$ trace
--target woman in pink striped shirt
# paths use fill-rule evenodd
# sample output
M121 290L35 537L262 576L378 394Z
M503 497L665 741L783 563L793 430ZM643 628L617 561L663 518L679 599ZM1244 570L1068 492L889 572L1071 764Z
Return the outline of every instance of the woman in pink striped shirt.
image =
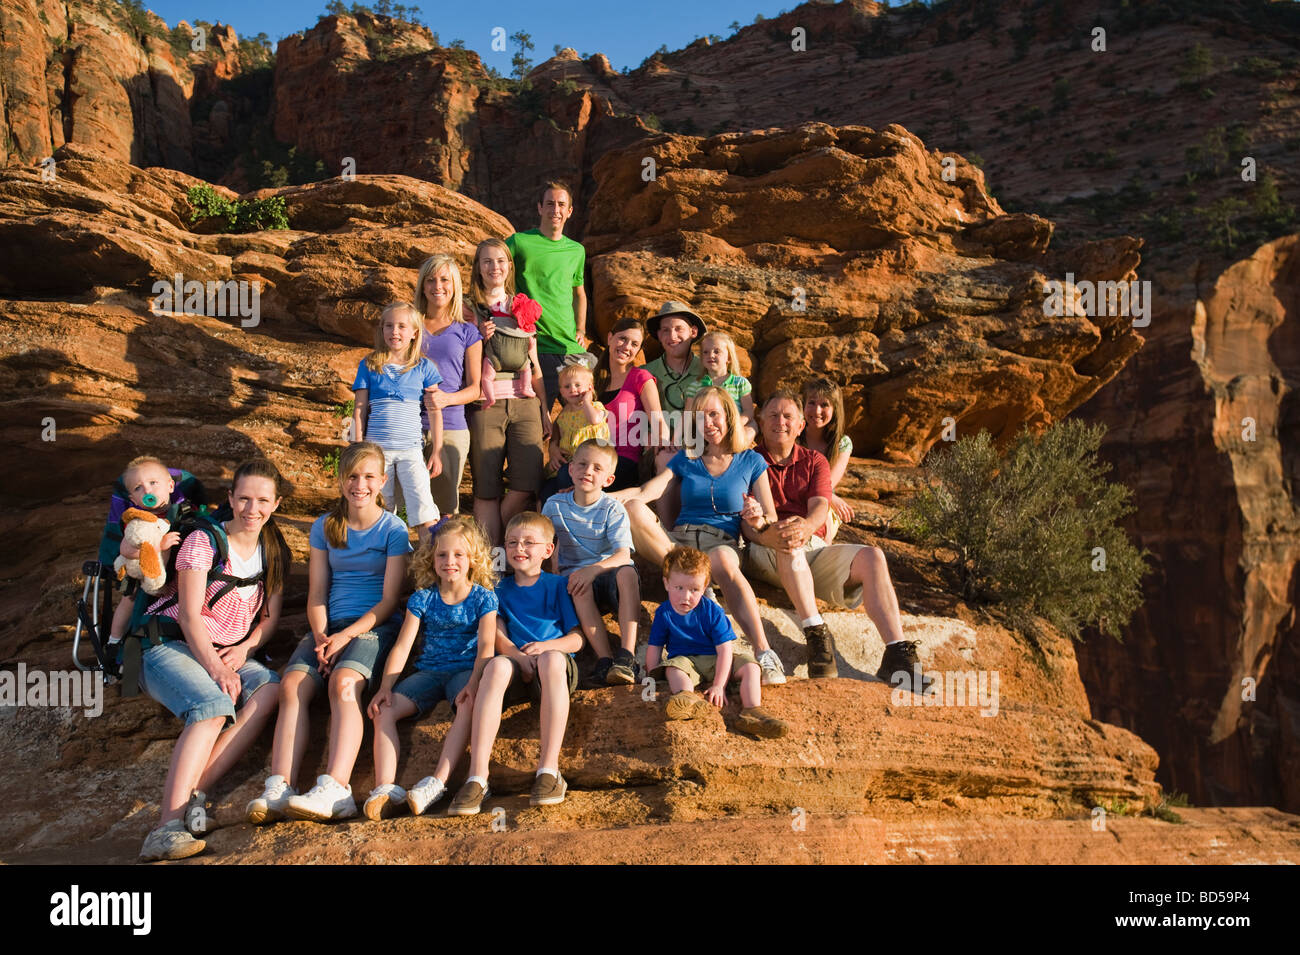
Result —
M276 709L278 675L254 659L254 651L272 637L277 627L291 554L272 516L280 502L280 477L273 464L263 458L243 462L235 471L229 496L233 517L223 523L230 555L221 570L227 580L211 579L215 551L207 533L199 529L185 537L177 553L175 576L147 611L158 621L162 642L142 650L140 683L145 692L187 722L173 750L161 804L161 825L149 834L140 853L144 860L185 858L202 851L206 844L192 835L205 829L204 792L242 756Z

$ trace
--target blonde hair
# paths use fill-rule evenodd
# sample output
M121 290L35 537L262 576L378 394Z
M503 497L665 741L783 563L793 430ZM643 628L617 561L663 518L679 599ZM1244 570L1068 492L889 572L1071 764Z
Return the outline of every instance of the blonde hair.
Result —
M687 404L687 412L699 416L703 405L710 397L718 400L723 410L727 431L723 441L724 452L735 454L745 450L747 444L746 435L739 425L740 414L734 399L728 392L718 386L709 386L703 388L694 395ZM698 457L698 454L692 454L692 448L686 447L687 457Z
M338 465L339 496L327 516L324 529L327 542L332 548L343 548L347 546L347 532L348 501L345 490L345 481L357 471L363 461L373 457L378 460L378 471L382 474L385 470L385 459L383 450L378 444L367 441L352 443L340 454ZM384 507L382 492L375 495L378 506Z
M712 331L705 334L700 340L700 351L702 355L704 343L711 339L716 340L724 344L727 357L727 375L741 375L736 345L731 336L724 331Z
M506 534L518 527L525 527L532 528L545 534L548 542L555 541L555 531L553 523L550 519L535 511L524 511L517 514L510 520L505 529Z
M124 475L145 465L155 465L167 470L162 461L157 457L150 455L140 455L128 462L122 473Z
M455 259L449 254L440 253L429 257L421 264L417 278L413 303L417 312L424 317L432 317L429 313L432 304L423 290L428 277L445 268L449 269L453 290L450 306L452 322L464 322L463 307L463 293L461 275Z
M468 581L491 591L495 586L496 578L492 563L490 545L478 521L470 515L451 515L440 523L432 535L424 537L411 562L411 568L415 585L419 590L438 586L440 582L435 567L435 554L439 540L451 534L460 534L467 545L469 561Z
M422 359L423 318L417 309L409 302L394 302L385 307L376 326L375 333L375 350L364 360L372 372L381 373L387 364L395 364L404 372L414 367ZM390 352L384 337L384 325L389 315L408 311L413 318L414 335L404 354L396 355Z
M574 450L570 460L575 460L580 451L589 450L604 456L611 468L616 468L619 458L618 452L614 445L600 438L589 438L577 446Z
M557 383L561 384L567 379L579 374L585 375L592 381L594 386L594 373L592 369L581 363L571 363L560 366L557 375Z
M484 309L488 308L490 304L487 299L487 289L483 279L479 261L482 251L487 248L498 248L505 251L509 267L504 285L508 300L512 299L516 293L515 274L513 256L506 242L500 238L492 237L480 242L474 253L470 287L470 297L473 304Z

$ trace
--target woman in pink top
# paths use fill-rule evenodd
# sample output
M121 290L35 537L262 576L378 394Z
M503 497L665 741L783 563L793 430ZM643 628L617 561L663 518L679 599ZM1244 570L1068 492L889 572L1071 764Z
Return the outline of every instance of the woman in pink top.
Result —
M155 645L144 642L140 664L140 688L187 722L174 748L161 802L161 825L147 836L140 856L146 860L185 858L203 850L206 844L192 835L205 829L204 790L217 781L243 754L276 710L279 677L254 658L254 651L272 637L278 624L291 554L272 516L280 502L280 477L273 464L265 459L252 459L236 468L228 500L234 515L223 523L229 555L223 569L226 580L210 579L215 552L207 533L199 529L187 535L177 551L175 575L148 609L163 639Z
M626 318L615 322L606 338L606 348L595 370L595 392L607 411L611 437L619 456L614 483L607 490L612 491L640 486L639 466L643 450L658 443L657 437L665 432L658 391L654 377L643 368L634 367L644 338L643 326L636 318Z

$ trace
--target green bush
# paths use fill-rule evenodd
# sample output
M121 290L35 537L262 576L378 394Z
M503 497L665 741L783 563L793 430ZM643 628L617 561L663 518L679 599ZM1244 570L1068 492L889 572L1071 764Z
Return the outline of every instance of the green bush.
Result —
M210 186L193 186L186 194L192 208L191 223L210 218L225 219L225 224L222 231L236 233L289 228L284 197L279 196L261 200L235 201L228 200L219 194Z
M1104 428L1066 420L1037 437L1023 432L1000 458L988 432L961 439L950 448L933 453L926 462L928 484L899 515L898 526L920 543L954 550L956 572L963 598L992 605L1011 624L1032 630L1035 615L1078 639L1084 626L1117 637L1142 601L1140 582L1146 570L1144 554L1130 542L1119 521L1132 510L1129 488L1104 480L1109 467L1096 458Z

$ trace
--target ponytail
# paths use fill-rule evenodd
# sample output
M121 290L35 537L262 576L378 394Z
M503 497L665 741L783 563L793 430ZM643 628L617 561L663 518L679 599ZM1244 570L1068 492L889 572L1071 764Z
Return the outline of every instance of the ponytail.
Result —
M259 535L259 542L263 555L264 577L264 592L267 597L283 592L291 559L290 549L273 516L264 523ZM283 496L283 481L277 468L266 458L256 458L244 461L235 470L231 485L232 495L241 480L248 477L265 478L273 483L277 499Z

